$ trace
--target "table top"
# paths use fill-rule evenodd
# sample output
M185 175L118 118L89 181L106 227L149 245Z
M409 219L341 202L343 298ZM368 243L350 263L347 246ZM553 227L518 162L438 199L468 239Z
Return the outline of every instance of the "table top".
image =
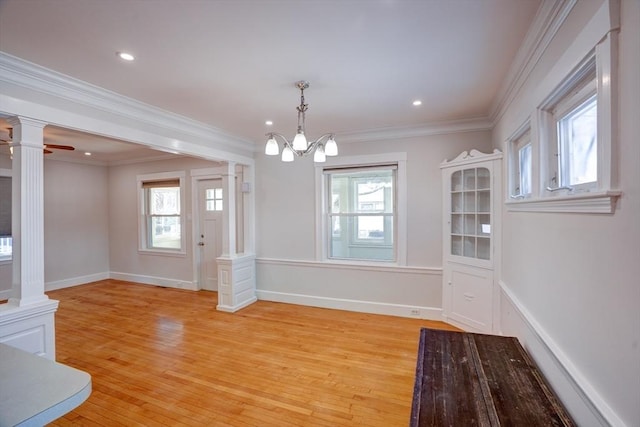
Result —
M426 426L524 426L529 427L540 426L575 427L573 421L554 394L535 364L516 338L464 332L445 331L423 328L420 337L411 420L411 427Z
M11 426L41 426L58 418L77 407L88 398L91 392L91 376L87 373L79 370L7 345L0 343L0 427Z

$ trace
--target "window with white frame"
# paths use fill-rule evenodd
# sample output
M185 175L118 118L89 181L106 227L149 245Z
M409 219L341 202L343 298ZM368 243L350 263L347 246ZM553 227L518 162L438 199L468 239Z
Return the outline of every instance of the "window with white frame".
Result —
M344 169L325 169L327 184L327 204L329 208L327 213L328 231L328 259L376 260L393 262L396 260L394 231L395 215L395 183L396 165L386 165Z
M316 166L316 198L318 209L316 219L316 256L319 261L374 265L406 265L406 225L407 221L406 208L407 200L406 153L379 154L333 158L330 162Z
M511 169L510 178L510 196L515 199L529 197L532 192L532 151L531 130L528 123L526 127L516 133L516 135L509 140L510 160Z
M141 200L140 243L140 250L170 253L184 253L184 224L182 212L182 190L183 174L175 175L163 173L139 176L138 181Z
M12 203L11 186L12 188L11 170L0 169L0 261L10 261L12 258L12 228L11 221L12 211Z
M598 157L597 118L597 80L595 60L595 55L591 55L568 79L552 97L551 101L542 109L544 129L548 143L548 158L546 191L552 192L560 190L572 191L596 189L598 177L597 170Z
M510 180L508 210L516 211L595 213L614 213L617 199L623 193L615 188L615 149L617 110L617 84L616 75L617 31L609 31L576 66L564 75L554 68L548 78L549 82L558 81L554 86L545 82L545 86L554 87L541 100L531 120L531 153L515 138L508 139L510 151L509 162ZM531 157L531 195L527 197L521 192L525 187L520 174ZM557 62L564 64L567 70L573 61L574 52L569 52ZM592 21L596 27L607 21ZM591 28L584 30L585 36L593 32ZM599 13L607 14L608 8L602 8ZM516 132L517 137L523 134Z

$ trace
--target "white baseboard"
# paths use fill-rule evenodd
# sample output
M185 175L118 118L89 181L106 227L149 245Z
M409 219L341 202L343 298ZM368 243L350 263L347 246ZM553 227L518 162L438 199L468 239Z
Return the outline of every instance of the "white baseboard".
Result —
M626 427L626 425L616 414L569 358L512 292L504 282L500 281L502 304L506 304L511 311L517 315L521 324L525 326L526 337L518 336L527 350L536 362L548 381L563 403L574 418L578 425ZM505 318L501 323L505 325Z
M225 312L234 313L256 302L258 298L254 297L253 297L237 305L233 306L227 306L219 304L216 307L217 310Z
M180 289L193 290L197 290L197 285L193 282L152 276L115 272L111 271L110 274L111 279L127 281L137 283Z
M278 292L258 290L256 292L258 300L262 300L317 307L342 310L375 314L389 315L412 318L438 321L442 321L442 308L413 306L365 301L343 299Z
M49 291L61 289L80 285L102 280L110 279L110 272L101 272L103 273L98 273L84 276L80 276L68 279L50 282L45 283L45 291Z

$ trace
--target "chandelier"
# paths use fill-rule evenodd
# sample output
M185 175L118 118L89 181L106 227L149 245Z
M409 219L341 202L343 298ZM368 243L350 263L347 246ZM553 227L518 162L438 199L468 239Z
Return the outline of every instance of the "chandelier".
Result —
M337 156L338 150L333 133L326 133L314 141L309 142L305 135L305 114L309 105L304 103L304 90L309 87L309 82L301 80L294 84L301 91L301 96L300 105L296 108L298 112L298 124L296 134L292 142L289 142L286 137L278 133L271 132L266 134L268 138L265 148L265 155L278 155L280 151L276 137L280 138L283 142L283 147L281 160L284 162L292 162L296 156L302 157L314 152L314 162L326 162L326 156Z

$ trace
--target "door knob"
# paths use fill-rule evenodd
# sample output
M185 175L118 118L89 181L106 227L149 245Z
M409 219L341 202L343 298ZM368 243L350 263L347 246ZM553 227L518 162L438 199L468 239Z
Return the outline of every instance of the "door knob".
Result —
M198 242L198 246L203 246L206 244L203 242Z

